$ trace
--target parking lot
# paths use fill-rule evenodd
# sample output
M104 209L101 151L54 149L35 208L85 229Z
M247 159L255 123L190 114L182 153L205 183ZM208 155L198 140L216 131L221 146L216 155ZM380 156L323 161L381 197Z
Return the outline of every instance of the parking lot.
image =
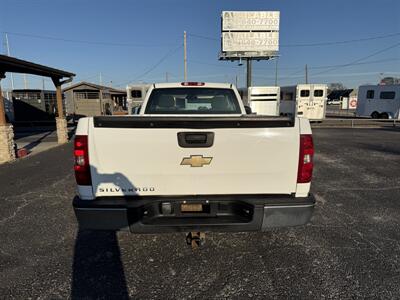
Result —
M316 298L400 298L400 262L400 131L392 128L378 128L347 129L322 128L314 129L314 140L316 148L314 181L311 188L318 202L311 224L301 227L275 230L266 233L208 234L206 246L194 253L185 243L185 234L136 235L78 230L71 204L75 192L71 143L51 149L0 167L0 298L130 298L140 299L205 298Z

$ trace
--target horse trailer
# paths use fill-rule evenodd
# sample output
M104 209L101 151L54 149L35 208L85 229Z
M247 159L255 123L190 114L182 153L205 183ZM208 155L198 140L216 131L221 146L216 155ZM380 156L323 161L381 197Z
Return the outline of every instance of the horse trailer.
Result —
M359 87L356 114L356 116L363 117L371 117L374 119L400 119L400 84L394 85L364 85Z
M146 94L149 89L151 85L149 84L131 84L133 85L128 85L126 88L127 96L127 100L128 114L132 114L134 109L142 104L145 98Z
M300 84L298 85L281 87L280 104L280 115L304 117L312 121L319 121L325 118L327 98L327 84Z
M253 112L257 113L258 115L262 115L279 116L280 89L279 87L273 86L256 86L248 88L248 94L247 96L249 105Z

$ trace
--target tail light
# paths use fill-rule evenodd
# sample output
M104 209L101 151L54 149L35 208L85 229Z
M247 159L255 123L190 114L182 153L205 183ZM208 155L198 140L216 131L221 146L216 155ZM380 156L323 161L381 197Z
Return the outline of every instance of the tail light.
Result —
M88 136L84 135L76 135L74 142L74 154L75 162L74 166L75 174L76 181L78 185L91 185L91 178L89 161L88 148Z
M306 183L311 182L312 175L313 169L313 161L314 149L312 135L308 134L300 135L300 154L299 159L298 172L297 183Z
M203 86L206 84L203 82L182 82L181 85L184 86Z

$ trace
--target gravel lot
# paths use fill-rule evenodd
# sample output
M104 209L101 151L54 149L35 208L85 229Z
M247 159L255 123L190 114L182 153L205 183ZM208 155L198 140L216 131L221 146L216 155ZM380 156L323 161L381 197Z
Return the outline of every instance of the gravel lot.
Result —
M72 144L60 146L13 163L0 166L0 298L72 298L76 299L105 298L163 299L278 298L400 298L400 130L387 128L349 129L313 129L316 148L316 167L312 190L317 199L317 207L311 223L306 226L271 231L266 233L208 234L206 246L195 253L185 245L185 234L145 235L119 234L78 230L71 205L75 190L72 168Z

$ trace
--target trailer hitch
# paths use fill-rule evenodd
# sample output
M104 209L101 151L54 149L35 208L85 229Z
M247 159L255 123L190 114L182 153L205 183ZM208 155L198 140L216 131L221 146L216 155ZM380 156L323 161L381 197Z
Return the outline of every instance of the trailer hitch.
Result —
M191 246L193 251L197 249L205 244L205 232L189 232L186 237L186 240L187 244Z

